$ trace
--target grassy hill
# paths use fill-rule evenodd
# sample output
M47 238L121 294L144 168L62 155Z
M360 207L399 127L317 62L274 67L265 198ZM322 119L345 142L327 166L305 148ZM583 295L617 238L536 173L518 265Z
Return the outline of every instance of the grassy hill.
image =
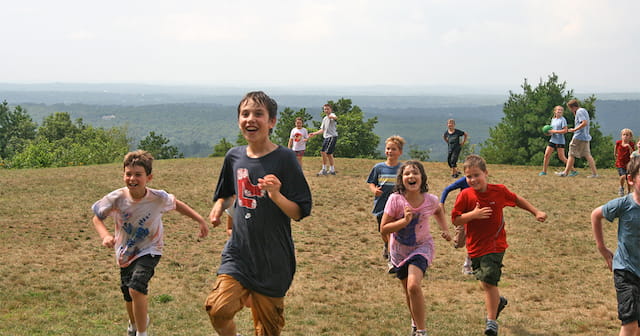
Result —
M124 335L126 316L119 288L119 277L111 249L103 248L90 222L92 202L122 185L120 164L31 170L0 170L0 256L0 298L0 335ZM538 167L489 165L490 182L504 184L549 214L547 222L539 223L527 212L512 207L505 210L509 248L505 256L501 292L510 300L500 319L501 335L616 335L619 325L611 273L606 269L593 241L589 217L591 210L616 196L617 174L612 170L601 170L602 179L585 179L586 173L574 178L537 177ZM320 158L304 157L305 170L314 198L312 216L292 225L298 260L298 271L285 301L286 325L282 335L405 335L409 333L410 319L398 280L386 274L386 265L380 257L381 244L371 212L372 196L364 183L374 160L337 159L338 176L315 177ZM150 332L154 335L214 335L213 330L203 309L203 302L212 285L226 236L221 227L214 229L206 239L197 240L197 224L175 212L165 215L166 251L150 284ZM464 253L436 237L436 257L423 282L427 311L427 326L431 335L479 335L484 325L483 295L476 280L460 273ZM221 157L157 161L151 186L169 191L204 215L209 215L212 193L222 161ZM445 163L425 163L429 178L430 192L438 195L451 180ZM240 333L252 335L250 312L245 309L237 317ZM605 236L610 248L614 249L616 224L606 224ZM453 193L445 205L450 212L455 197Z

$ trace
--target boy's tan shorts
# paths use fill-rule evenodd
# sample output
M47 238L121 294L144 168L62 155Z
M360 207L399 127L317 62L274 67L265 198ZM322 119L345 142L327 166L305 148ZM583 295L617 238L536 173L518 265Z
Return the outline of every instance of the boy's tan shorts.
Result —
M265 336L280 335L281 331L285 324L284 315L284 297L279 298L269 297L255 292L245 288L239 282L229 275L221 274L217 278L213 289L205 301L205 308L209 315L211 322L215 329L217 323L222 323L233 319L236 313L238 312L247 304L251 309L254 322L255 334L259 336Z
M574 139L572 139L569 145L569 156L572 156L576 158L585 158L589 156L591 156L590 147L590 141L586 141Z

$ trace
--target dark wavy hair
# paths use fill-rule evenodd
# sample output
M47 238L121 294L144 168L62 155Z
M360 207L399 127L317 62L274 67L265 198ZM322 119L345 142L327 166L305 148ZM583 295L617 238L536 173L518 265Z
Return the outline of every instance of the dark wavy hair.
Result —
M394 189L394 190L401 194L404 194L406 190L403 184L403 180L402 179L404 170L409 167L414 167L418 169L421 175L421 179L420 192L423 193L428 192L429 188L427 182L428 178L422 163L416 160L410 160L403 163L401 167L399 168Z

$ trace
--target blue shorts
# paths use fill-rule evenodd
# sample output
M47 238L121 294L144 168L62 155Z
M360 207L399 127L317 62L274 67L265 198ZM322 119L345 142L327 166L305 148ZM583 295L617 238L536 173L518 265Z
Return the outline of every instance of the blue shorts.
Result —
M327 154L333 154L335 150L337 139L337 137L326 137L328 138L324 138L322 146L321 152L325 152Z
M624 176L628 174L626 168L617 168L617 169L619 176Z
M396 277L401 280L408 278L408 269L410 265L414 265L422 270L423 274L425 273L428 266L428 263L425 257L421 255L414 255L404 264L398 268L396 268Z
M128 290L133 289L143 294L148 295L148 283L154 274L155 268L159 262L161 257L160 255L145 255L136 259L128 266L120 269L121 283L121 289L125 301L129 302L133 301Z

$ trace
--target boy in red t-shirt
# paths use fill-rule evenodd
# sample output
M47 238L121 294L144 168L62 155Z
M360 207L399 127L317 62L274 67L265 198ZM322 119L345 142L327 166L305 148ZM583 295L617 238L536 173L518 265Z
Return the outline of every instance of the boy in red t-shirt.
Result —
M620 178L620 187L618 192L619 196L625 196L625 184L627 187L627 192L631 193L631 188L627 181L627 166L629 162L631 157L631 153L635 151L635 144L633 140L633 134L631 130L627 128L621 130L621 139L616 141L614 153L615 157L615 165L618 171Z
M485 293L485 305L487 312L485 335L497 336L498 332L498 325L496 321L500 312L507 304L507 298L501 297L497 286L501 276L502 260L507 247L503 208L507 206L517 206L528 211L535 216L538 221L542 222L546 220L547 214L539 210L525 199L509 191L504 185L487 183L488 173L484 159L477 155L468 155L465 160L463 167L465 176L470 187L461 191L456 200L452 213L452 221L455 226L465 225L467 250L472 262L473 273L480 282Z

